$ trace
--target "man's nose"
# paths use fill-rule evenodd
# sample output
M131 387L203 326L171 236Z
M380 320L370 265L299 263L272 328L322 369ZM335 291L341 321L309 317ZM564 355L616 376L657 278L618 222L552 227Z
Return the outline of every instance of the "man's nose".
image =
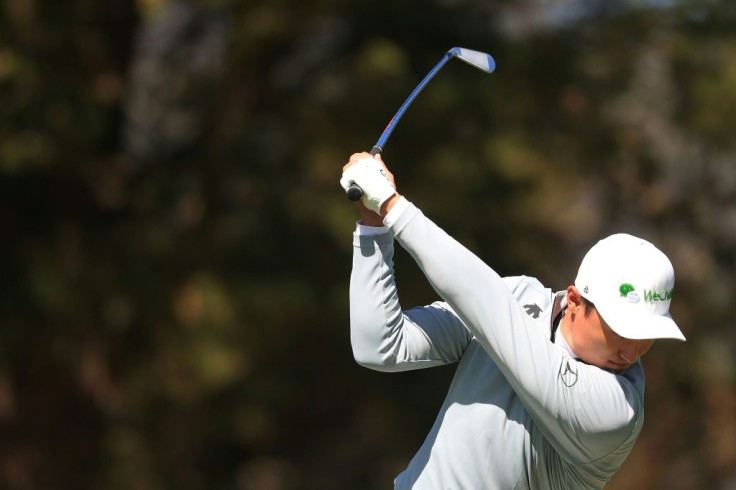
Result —
M638 346L636 342L626 342L620 346L619 351L619 357L626 362L630 364L634 363L638 356Z

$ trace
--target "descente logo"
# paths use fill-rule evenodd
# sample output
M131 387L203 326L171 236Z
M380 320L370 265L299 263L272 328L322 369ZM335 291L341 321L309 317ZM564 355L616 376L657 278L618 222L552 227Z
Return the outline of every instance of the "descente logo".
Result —
M653 290L643 290L644 301L647 302L666 301L671 300L673 294L673 290L664 289L659 291Z

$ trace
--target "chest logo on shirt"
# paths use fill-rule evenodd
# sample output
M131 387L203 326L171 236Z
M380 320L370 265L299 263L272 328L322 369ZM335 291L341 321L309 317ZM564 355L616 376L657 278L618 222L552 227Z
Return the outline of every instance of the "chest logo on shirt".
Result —
M535 319L539 317L542 312L542 309L536 304L526 304L528 305L524 305L524 307L528 315Z
M577 369L573 362L569 360L566 360L560 372L560 377L564 385L568 387L571 387L575 385L578 379Z

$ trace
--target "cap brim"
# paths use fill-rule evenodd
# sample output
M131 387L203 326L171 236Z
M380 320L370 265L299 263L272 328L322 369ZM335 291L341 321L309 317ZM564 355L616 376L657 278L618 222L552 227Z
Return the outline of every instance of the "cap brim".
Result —
M685 337L669 313L662 315L643 314L639 312L628 312L621 309L615 309L611 311L603 311L596 305L599 313L609 326L619 335L625 338L641 340L646 339L673 339L685 341Z

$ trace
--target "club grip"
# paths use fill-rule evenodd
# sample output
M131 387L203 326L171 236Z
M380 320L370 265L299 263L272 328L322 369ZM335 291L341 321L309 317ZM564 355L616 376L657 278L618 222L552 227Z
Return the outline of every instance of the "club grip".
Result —
M347 195L348 199L355 202L361 199L363 194L362 190L357 184L353 183L349 187L347 191Z
M349 200L353 201L357 201L361 199L363 194L363 190L357 184L353 183L349 187L346 193ZM380 155L382 151L382 148L378 146L374 146L369 153L374 156Z

